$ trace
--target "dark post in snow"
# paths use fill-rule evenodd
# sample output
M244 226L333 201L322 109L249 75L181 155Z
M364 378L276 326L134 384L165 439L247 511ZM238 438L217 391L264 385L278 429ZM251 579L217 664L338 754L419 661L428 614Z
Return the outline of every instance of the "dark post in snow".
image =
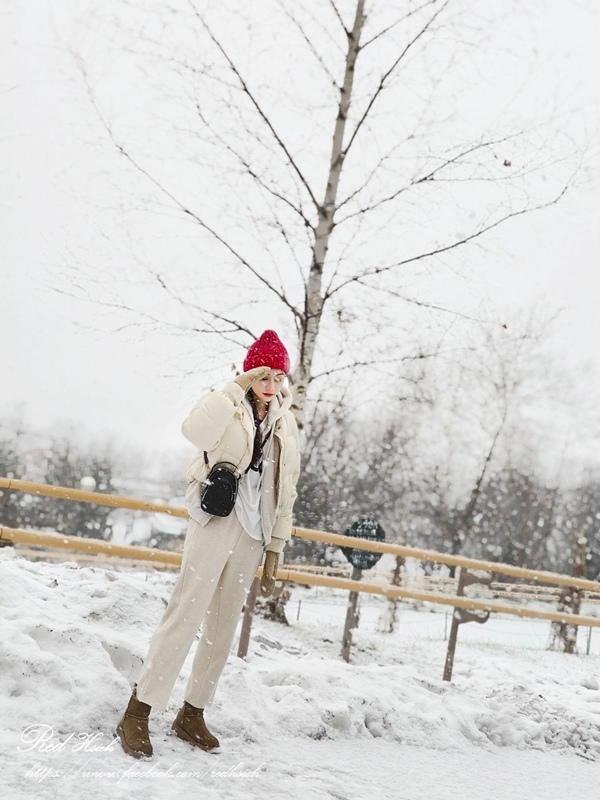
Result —
M239 641L237 655L240 658L245 660L247 655L254 612L260 584L260 579L255 577L252 583L245 602L242 626Z
M345 624L343 633L341 654L345 661L349 663L352 641L352 630L358 627L359 619L358 600L359 602L359 592L351 591L349 595ZM362 577L362 569L353 565L351 580L360 581Z
M458 626L463 623L471 621L477 622L483 624L489 619L490 613L489 611L480 614L472 612L462 608L454 607L452 622L443 676L443 681L450 681L452 677L453 664L458 632ZM457 591L457 596L463 596L465 587L472 584L481 584L489 586L493 578L493 575L477 572L470 572L461 568Z
M358 626L359 613L358 609L359 593L352 590L349 594L347 611L342 642L342 656L346 662L349 662L352 643L352 630ZM352 580L359 581L362 577L363 570L372 568L379 560L382 554L350 547L343 547L342 552L353 567ZM345 536L356 537L380 541L385 540L385 532L376 520L366 517L362 517L345 531Z

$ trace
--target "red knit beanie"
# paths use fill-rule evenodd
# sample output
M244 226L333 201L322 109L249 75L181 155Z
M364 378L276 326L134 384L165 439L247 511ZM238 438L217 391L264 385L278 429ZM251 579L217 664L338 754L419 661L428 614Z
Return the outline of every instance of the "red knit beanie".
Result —
M243 363L243 370L246 372L254 368L262 366L267 366L275 370L280 370L287 374L290 372L290 361L288 352L275 331L271 330L266 330L249 348Z

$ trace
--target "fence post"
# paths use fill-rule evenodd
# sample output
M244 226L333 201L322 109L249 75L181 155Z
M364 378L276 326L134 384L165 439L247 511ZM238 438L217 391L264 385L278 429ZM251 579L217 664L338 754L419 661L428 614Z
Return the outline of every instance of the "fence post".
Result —
M558 622L552 622L551 633L548 648L570 654L577 653L577 642L578 626L572 623ZM558 611L566 611L574 615L579 615L584 594L582 589L570 587L563 587L559 596ZM585 536L578 534L575 544L575 551L571 573L573 577L580 578L585 577L587 570L587 540Z
M349 594L347 610L342 642L342 649L341 654L346 662L350 662L350 652L352 644L352 630L358 627L359 617L358 607L359 593L355 591L350 591ZM362 577L362 569L355 566L353 569L351 579L356 581L360 581Z
M392 633L395 632L398 618L398 598L390 598L388 601L388 605L389 615L387 631L384 632ZM405 559L403 556L397 555L395 561L395 566L392 575L391 586L400 586L402 582L402 569L405 563ZM405 540L400 542L404 544Z
M245 602L244 612L237 653L238 657L245 660L247 655L249 644L255 605L260 583L260 579L255 577L252 583Z
M467 611L466 609L455 607L453 612L452 621L443 676L443 681L450 681L452 677L453 666L458 630L458 626L464 622L473 621L483 624L489 619L490 613L489 611L479 614ZM472 573L461 568L460 573L457 590L457 596L463 596L465 587L469 585L478 583L490 586L492 581L493 575L484 575Z

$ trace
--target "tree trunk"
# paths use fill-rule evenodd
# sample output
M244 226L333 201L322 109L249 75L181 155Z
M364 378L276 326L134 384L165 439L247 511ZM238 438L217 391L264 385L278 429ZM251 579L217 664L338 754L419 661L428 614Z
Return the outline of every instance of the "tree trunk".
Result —
M311 381L312 367L325 299L323 295L323 271L330 239L335 225L334 220L338 190L345 156L343 144L348 112L351 104L356 62L360 51L360 38L366 17L364 13L365 0L357 0L353 30L347 31L348 47L345 62L345 71L343 83L340 89L338 112L334 128L330 164L323 203L318 207L318 223L315 229L312 260L306 288L305 307L299 345L300 356L298 367L292 377L294 388L294 403L293 408L299 429L303 431L305 420L305 406L308 387Z
M551 628L551 636L548 649L555 650L569 654L575 654L577 650L577 642L578 626L571 623L553 622ZM580 613L582 594L582 590L575 587L568 587L564 586L560 593L557 612L564 612L576 615ZM587 578L587 539L583 536L577 536L572 572L572 577Z

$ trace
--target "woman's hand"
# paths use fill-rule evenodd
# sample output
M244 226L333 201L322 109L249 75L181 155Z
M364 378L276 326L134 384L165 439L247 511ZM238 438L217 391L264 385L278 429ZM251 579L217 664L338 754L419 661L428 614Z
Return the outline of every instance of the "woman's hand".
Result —
M238 376L233 382L237 383L243 390L245 394L256 381L267 376L270 372L270 368L265 366L254 368Z
M262 576L260 582L260 592L263 597L268 597L272 594L276 580L277 569L279 561L279 554L268 550L265 555L265 559Z

